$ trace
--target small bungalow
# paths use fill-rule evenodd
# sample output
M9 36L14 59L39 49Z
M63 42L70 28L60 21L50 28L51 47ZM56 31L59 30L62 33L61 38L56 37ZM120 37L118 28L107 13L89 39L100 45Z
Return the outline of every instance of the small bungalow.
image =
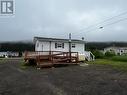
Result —
M94 60L94 56L90 51L86 51L85 48L85 41L82 39L83 40L71 39L71 41L68 39L51 38L39 37L34 37L35 49L35 51L56 51L67 52L71 51L72 52L78 52L79 55L84 55L84 58L81 58L85 60L85 59L90 60ZM69 42L71 45L72 46L69 46Z
M47 65L47 61L54 64L62 62L66 63L70 62L69 63L77 62L76 63L80 61L88 60L89 61L94 60L94 55L89 51L85 51L85 42L84 40L70 39L66 39L52 38L38 37L34 37L35 48L35 52L29 53L31 52L26 52L25 55L25 60L33 59L37 61L36 62L40 64L41 62L45 62L45 60Z
M51 38L38 37L34 37L35 47L35 51L56 51L69 52L69 43L70 43L69 39L65 39ZM84 53L85 49L85 41L81 40L76 40L72 39L71 42L71 52L77 52L81 54Z
M9 51L5 52L0 52L0 57L4 57L2 58L6 57L4 58L13 57L19 57L19 53L18 52L14 52Z
M127 47L118 47L112 46L114 47L110 47L104 48L104 52L105 54L108 50L110 52L111 51L115 52L116 55L120 55L127 54Z

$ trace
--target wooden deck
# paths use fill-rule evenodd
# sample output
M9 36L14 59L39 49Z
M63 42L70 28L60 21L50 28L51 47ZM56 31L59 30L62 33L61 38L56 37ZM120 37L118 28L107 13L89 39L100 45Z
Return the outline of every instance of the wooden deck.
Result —
M61 65L59 64L77 64L79 59L78 58L78 52L73 52L69 53L71 52L67 52L53 51L38 51L34 52L25 52L24 60L29 62L32 61L36 62L37 66L41 67L42 66L52 66L57 64Z

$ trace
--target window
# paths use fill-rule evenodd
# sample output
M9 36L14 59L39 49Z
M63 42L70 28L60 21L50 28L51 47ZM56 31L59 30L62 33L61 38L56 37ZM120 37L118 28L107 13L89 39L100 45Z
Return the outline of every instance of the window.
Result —
M121 50L121 54L123 51L124 50Z
M64 48L64 43L55 43L55 48Z
M73 45L70 47L75 48L76 47L75 44L71 44Z
M57 46L57 48L62 48L62 44L58 43Z

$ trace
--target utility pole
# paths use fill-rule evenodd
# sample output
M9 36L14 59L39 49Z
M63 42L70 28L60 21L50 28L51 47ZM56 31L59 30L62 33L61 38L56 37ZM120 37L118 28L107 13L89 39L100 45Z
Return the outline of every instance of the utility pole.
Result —
M69 60L70 58L69 62L71 62L71 33L69 33Z
M1 50L2 45L0 43L0 52Z

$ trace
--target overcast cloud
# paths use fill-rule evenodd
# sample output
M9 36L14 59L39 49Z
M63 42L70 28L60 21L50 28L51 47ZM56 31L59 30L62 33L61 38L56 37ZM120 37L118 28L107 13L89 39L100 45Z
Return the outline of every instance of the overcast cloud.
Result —
M32 40L34 36L46 37L67 38L69 33L72 33L72 38L76 39L80 39L83 37L88 41L127 41L127 28L126 30L127 24L127 19L124 20L118 23L111 24L112 23L120 20L124 18L127 18L127 14L122 15L113 19L103 23L98 23L117 15L118 15L122 13L127 12L127 0L15 0L15 4L16 4L15 8L16 12L14 17L1 17L0 15L0 41L7 41ZM104 27L100 30L99 27Z

